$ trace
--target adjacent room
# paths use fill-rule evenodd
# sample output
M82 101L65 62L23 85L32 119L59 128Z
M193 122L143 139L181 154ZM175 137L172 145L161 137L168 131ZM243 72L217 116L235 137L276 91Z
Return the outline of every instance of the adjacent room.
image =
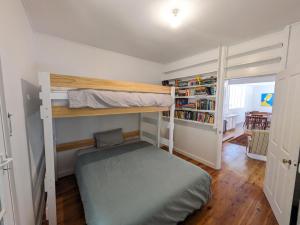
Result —
M245 153L248 157L260 160L266 161L270 130L271 125L273 100L275 95L275 76L268 77L250 78L228 80L225 86L224 104L223 135L223 142L227 142L245 147Z
M299 154L300 140L300 2L281 0L254 0L250 1L230 0L93 0L79 1L1 0L0 19L0 225L296 225L300 224Z

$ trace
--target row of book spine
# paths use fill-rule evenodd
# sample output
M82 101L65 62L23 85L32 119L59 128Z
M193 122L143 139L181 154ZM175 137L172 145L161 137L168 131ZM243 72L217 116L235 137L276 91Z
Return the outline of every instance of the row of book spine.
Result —
M182 98L184 99L176 99L176 107L179 108L187 108L201 110L215 110L215 106L216 106L215 102L216 102L215 100L205 99L199 99L195 102L196 101L189 101L188 99Z
M175 118L183 119L188 120L196 121L200 122L213 124L214 122L214 114L205 112L198 112L188 111L176 110L175 113Z
M204 99L200 99L198 100L197 101L197 109L202 110L215 110L215 100Z

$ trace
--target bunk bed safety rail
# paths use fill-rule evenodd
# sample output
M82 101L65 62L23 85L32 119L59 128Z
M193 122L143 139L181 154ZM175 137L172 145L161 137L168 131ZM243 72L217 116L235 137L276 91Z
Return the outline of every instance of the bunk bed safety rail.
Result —
M168 146L169 152L169 153L173 154L173 146L174 126L175 98L175 88L173 87L172 86L171 91L172 101L173 103L171 107L169 108L170 112L170 118L168 122L166 121L162 121L162 112L158 112L157 114L143 113L140 116L140 139L156 145L159 149L162 146ZM160 135L163 133L163 137Z
M169 140L169 132L174 128L170 122L162 121L161 118L162 114L163 113L159 112L154 114L152 113L145 113L141 114L140 123L140 139L142 140L150 143L157 146L159 148L162 146L168 146L170 145Z

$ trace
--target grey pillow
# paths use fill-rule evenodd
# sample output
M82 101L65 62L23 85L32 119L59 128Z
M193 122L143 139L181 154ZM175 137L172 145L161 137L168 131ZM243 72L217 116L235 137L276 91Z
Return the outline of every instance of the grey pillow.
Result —
M107 147L120 144L124 142L122 128L117 128L119 129L115 129L101 132L94 133L94 137L96 140L96 144L97 148L100 148Z

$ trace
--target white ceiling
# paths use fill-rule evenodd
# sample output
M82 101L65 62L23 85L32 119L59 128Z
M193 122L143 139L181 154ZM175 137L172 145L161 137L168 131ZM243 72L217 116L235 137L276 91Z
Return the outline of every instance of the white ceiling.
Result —
M61 0L23 0L34 30L53 35L66 39L125 54L162 63L170 62L188 56L217 47L220 43L227 44L236 43L279 30L283 29L285 25L300 21L300 0L176 0L184 1L189 8L187 17L180 27L173 29L163 19L163 11L171 0Z

